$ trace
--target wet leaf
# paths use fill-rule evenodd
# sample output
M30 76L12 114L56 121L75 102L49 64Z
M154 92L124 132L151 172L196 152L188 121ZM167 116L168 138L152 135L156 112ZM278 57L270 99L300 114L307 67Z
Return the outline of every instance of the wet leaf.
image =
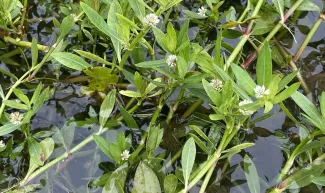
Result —
M248 185L249 189L251 193L259 193L261 192L260 189L259 177L255 166L254 164L248 155L245 155L244 160L244 170Z
M161 190L159 182L157 177L153 170L145 164L146 163L141 162L138 167L135 174L134 179L134 189L131 191L134 193L161 193Z
M115 89L111 91L110 91L105 98L102 104L101 105L99 116L99 124L101 128L104 128L106 123L112 112L115 105L116 94L116 90Z
M49 158L52 153L54 149L54 140L51 138L48 138L44 139L44 140L40 142L40 144L42 151L44 154L44 158L43 162L44 162Z
M92 66L83 60L83 59L76 55L70 53L62 52L55 52L57 53L53 53L50 55L60 63L67 67L72 68L72 69L81 71L88 68L92 67Z
M124 192L125 183L128 171L129 168L127 163L125 163L114 171L109 177L103 189L102 193L119 193Z

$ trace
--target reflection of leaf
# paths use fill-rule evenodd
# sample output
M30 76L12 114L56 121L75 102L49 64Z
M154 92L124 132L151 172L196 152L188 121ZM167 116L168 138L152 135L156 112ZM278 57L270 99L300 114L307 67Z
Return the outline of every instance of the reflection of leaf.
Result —
M91 68L84 70L84 73L89 76L89 86L91 90L98 91L104 91L109 84L114 84L118 82L118 76L114 74L111 74L111 70L107 68L103 67L95 67Z
M160 185L158 179L156 175L151 168L148 167L145 163L141 162L138 167L135 174L134 181L134 188L132 191L132 192L137 193L149 193L147 192L154 193L161 193L161 190Z

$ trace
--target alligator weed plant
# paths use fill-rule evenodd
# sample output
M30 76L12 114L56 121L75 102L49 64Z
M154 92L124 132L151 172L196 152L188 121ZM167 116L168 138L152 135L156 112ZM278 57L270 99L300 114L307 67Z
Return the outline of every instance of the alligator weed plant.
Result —
M300 70L296 64L325 17L318 4L310 0L247 0L244 5L237 1L205 0L196 1L176 0L103 0L57 1L41 0L36 3L25 0L0 0L0 96L1 100L0 115L0 192L103 192L171 193L180 192L249 192L253 193L270 192L321 192L325 182L325 152L325 92L313 92L308 86L303 75L303 65ZM296 140L291 138L288 133L265 129L268 136L274 136L277 148L284 156L271 158L282 160L283 165L277 168L270 168L277 174L265 177L259 174L263 168L256 165L250 149L258 146L251 137L260 123L273 119L275 113L283 113L295 129ZM301 42L297 42L295 28L300 18L311 12L320 16ZM289 53L288 41L300 47L294 56ZM61 114L60 119L52 119L51 111ZM70 101L73 107L62 105L61 101ZM39 34L35 33L35 24L42 28ZM242 179L232 178L232 174L239 174ZM86 175L77 180L79 171ZM270 151L265 148L260 158ZM46 121L41 117L47 117L55 121ZM81 165L79 160L90 160ZM44 12L50 12L50 17L44 16ZM79 102L81 107L74 108Z

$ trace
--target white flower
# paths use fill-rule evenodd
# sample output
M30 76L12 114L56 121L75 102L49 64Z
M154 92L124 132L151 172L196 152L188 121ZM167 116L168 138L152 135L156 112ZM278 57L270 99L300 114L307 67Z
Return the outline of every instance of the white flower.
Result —
M206 16L207 9L206 8L202 6L202 7L198 9L198 14L202 16Z
M239 109L240 113L242 113L244 115L250 115L254 113L255 112L247 110L241 109ZM252 103L252 101L250 100L244 99L246 100L244 100L240 102L239 101L239 106L241 106Z
M143 21L144 23L145 24L151 26L155 26L161 21L157 18L159 17L153 13L151 13L147 15L146 16Z
M15 113L11 113L10 116L10 122L15 125L17 125L21 124L22 118L23 120L23 115L19 113L21 112L13 112Z
M127 159L131 156L130 155L128 150L124 150L121 155L122 160L129 160Z
M0 148L6 147L5 146L5 145L3 141L1 139L0 142Z
M217 79L213 79L212 81L211 79L210 85L212 86L219 92L222 90L223 86L223 82L221 80Z
M177 56L175 55L169 55L166 61L169 66L171 67L175 67L176 66Z
M270 94L270 90L265 88L265 86L263 85L261 86L257 85L254 89L255 94L256 98L263 98L265 96Z

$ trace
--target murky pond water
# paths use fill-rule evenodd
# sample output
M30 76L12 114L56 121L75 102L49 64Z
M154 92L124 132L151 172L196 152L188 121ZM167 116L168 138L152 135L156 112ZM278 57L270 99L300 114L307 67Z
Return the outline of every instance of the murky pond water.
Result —
M287 144L296 137L298 130L295 126L285 115L277 105L271 112L275 114L270 119L258 123L242 133L245 140L249 142L254 142L256 145L245 150L252 156L261 180L267 182L278 174L283 166L285 158L280 146ZM41 80L50 86L56 86L55 94L42 108L33 119L31 126L34 133L43 130L48 131L54 127L61 128L67 120L73 117L78 121L84 120L87 116L90 105L97 109L101 101L96 97L85 97L80 94L81 84L52 82L50 79L60 75L61 80L79 76L74 71L71 76L68 72L59 72L52 66L44 68L38 76ZM49 170L30 183L42 183L41 189L37 192L53 192L57 193L72 192L101 192L101 188L89 188L88 184L111 166L110 161L102 152L96 149L95 142L84 147L82 151ZM325 59L325 22L323 22L307 48L298 64L312 91L315 96L325 89L325 72L324 67ZM36 37L39 44L50 45L56 37L52 19L60 15L60 1L52 0L30 0L30 10L28 18L31 19L26 38L31 41L32 37ZM244 173L240 166L242 159L242 154L238 154L231 158L229 167L238 165L227 179L222 179L220 184L209 187L208 192L249 192ZM9 161L0 166L1 171L0 178L0 189L6 189L26 174L28 167L28 159L21 157L14 161ZM297 43L293 42L293 38L289 35L283 39L283 43L287 45L288 50L294 55L306 35L300 29L309 29L318 17L318 12L309 12L298 19L298 26L291 24L291 28L294 32ZM192 116L185 122L178 121L178 117L191 102L181 105L175 116L174 122L167 126L162 123L166 130L171 131L183 130L188 121L200 121L199 116ZM155 111L155 100L147 103L136 114L138 124L144 131L149 121L147 117ZM77 127L74 138L73 144L77 144L89 135L93 134L95 128L91 124L84 127ZM172 136L165 136L163 144L158 153L165 152L177 152L180 147ZM142 133L123 126L106 133L110 138L114 139L118 131L123 131L132 135L135 143L138 143ZM235 1L227 1L221 8L225 10L232 6L239 10L247 2L237 0ZM19 68L1 62L0 67L9 70L13 73L20 75L25 69L18 70ZM196 24L191 23L190 39L195 39L199 29ZM0 81L4 88L10 86L11 81L9 77L0 75ZM196 5L194 0L182 2L181 9L190 9ZM215 40L217 34L212 29L205 43L210 43ZM295 115L300 115L293 102L287 101L288 106ZM206 113L209 109L207 103L197 110L197 115ZM81 43L74 37L70 37L68 47L72 47ZM227 43L235 45L239 39L224 39ZM18 55L15 59L18 64L24 64L24 59ZM175 23L183 21L186 16L181 14ZM58 147L51 157L53 158L61 152ZM77 47L81 49L92 49L91 45ZM263 113L262 111L254 115L254 118L260 117ZM322 9L322 0L314 0L319 5ZM98 52L103 52L105 48L97 46ZM219 176L221 168L215 171L215 177ZM193 193L199 191L199 186L192 189ZM170 18L176 18L176 12L172 12ZM281 72L286 72L286 68L277 68ZM261 192L265 192L267 186L262 186ZM30 58L30 52L26 51L26 56ZM24 84L26 89L32 85ZM180 163L176 162L173 169ZM164 57L157 54L157 58ZM97 150L100 157L96 157ZM163 109L162 113L168 114ZM132 179L127 183L132 184ZM1 55L5 50L1 50ZM244 50L253 50L249 48Z

